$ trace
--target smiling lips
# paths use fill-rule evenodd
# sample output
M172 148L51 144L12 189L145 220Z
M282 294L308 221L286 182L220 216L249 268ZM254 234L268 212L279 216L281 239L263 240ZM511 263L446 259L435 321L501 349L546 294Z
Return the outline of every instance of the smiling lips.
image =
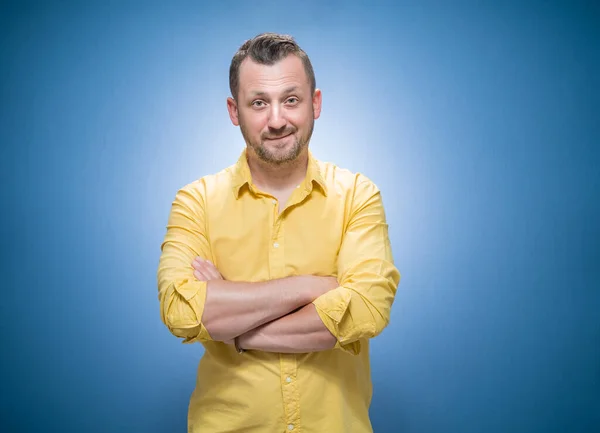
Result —
M293 134L291 133L292 132L288 133L288 134L276 137L265 137L265 140L273 141L280 140L289 136Z

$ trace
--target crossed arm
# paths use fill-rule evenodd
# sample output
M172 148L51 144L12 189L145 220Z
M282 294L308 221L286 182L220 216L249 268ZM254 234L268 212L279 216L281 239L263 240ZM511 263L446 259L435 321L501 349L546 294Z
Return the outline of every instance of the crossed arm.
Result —
M207 282L207 293L203 318L204 325L211 336L228 344L234 344L234 338L238 338L238 344L242 349L286 353L302 353L333 349L337 340L324 324L311 302L321 294L334 289L339 285L334 277L306 276L275 280L262 286L264 293L261 297L261 288L244 283L238 284L225 281L219 271L211 262L197 256L192 263L195 279ZM255 327L254 324L264 322L263 315L280 315L291 306L308 302L294 311ZM281 299L281 294L292 294L285 299ZM273 294L280 298L275 300ZM236 308L240 311L232 313Z
M242 348L276 352L309 352L335 348L354 354L360 353L360 339L375 337L387 326L400 275L393 263L383 206L379 192L371 182L363 181L356 186L342 244L338 254L337 279L307 275L254 283L224 281L215 267L203 260L211 257L210 245L205 235L205 215L203 195L197 186L186 188L178 192L170 214L157 275L162 320L174 335L183 338L185 343L208 341L221 341L229 344L236 336Z

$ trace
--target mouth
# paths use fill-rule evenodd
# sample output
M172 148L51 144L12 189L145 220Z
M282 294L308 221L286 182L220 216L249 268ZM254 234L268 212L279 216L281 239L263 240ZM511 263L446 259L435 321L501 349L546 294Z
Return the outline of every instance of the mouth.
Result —
M268 137L264 139L267 141L276 141L281 140L288 137L292 135L292 133L291 133L277 137Z

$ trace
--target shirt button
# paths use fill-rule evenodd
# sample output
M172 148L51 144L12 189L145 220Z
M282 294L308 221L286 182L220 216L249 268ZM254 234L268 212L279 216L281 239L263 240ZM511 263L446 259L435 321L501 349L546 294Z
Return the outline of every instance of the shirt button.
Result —
M273 245L274 248L278 248L279 247L279 243L275 242Z
M292 424L290 424L287 426L289 431L292 431L294 429L294 425Z
M291 377L287 377L286 380L287 383L290 383L292 381Z
M277 204L277 202L274 198L272 201L273 204Z

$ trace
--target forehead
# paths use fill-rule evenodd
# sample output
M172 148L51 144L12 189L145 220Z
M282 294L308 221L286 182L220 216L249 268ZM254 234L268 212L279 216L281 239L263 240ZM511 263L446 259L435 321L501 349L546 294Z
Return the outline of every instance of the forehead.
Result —
M239 90L241 94L245 94L257 92L274 91L292 86L309 88L310 87L304 66L302 60L293 54L288 56L272 65L265 65L257 63L248 57L240 64L239 79Z

